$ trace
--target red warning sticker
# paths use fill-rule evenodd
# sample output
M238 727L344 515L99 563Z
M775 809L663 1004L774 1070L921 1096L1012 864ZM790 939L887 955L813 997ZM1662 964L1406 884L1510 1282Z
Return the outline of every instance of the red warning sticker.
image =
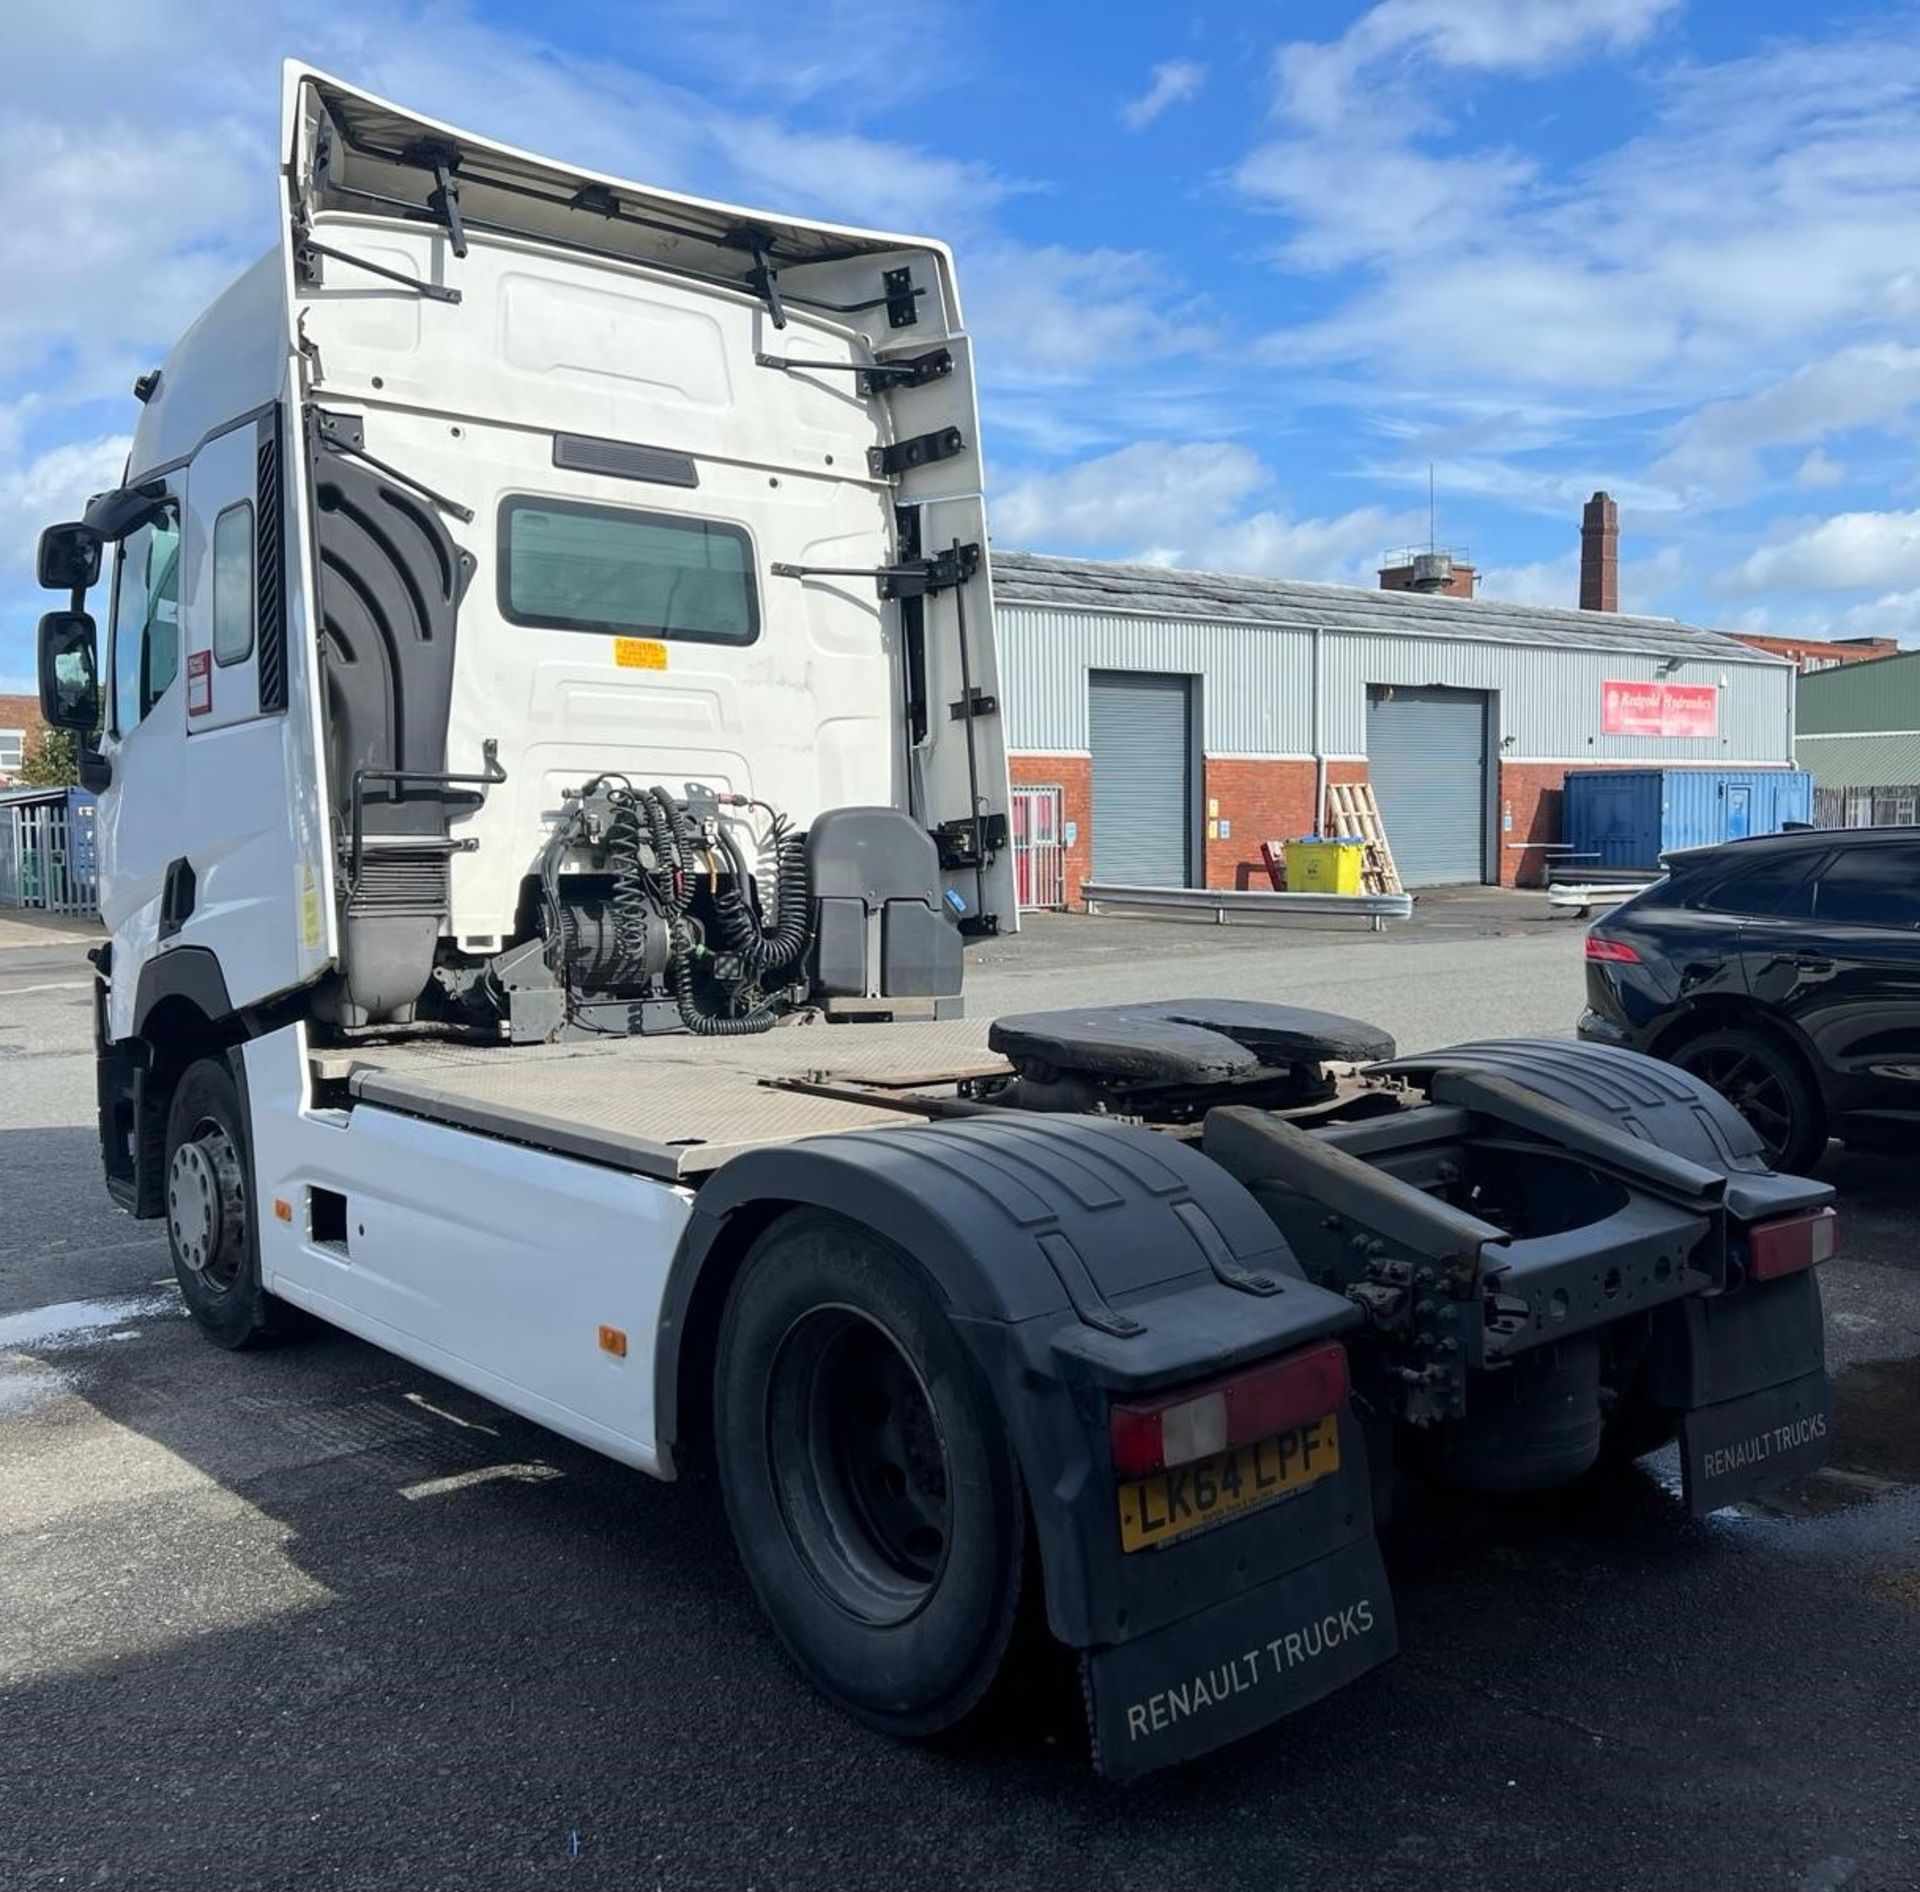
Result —
M210 650L188 652L187 663L187 711L190 716L209 714L212 708L212 660Z

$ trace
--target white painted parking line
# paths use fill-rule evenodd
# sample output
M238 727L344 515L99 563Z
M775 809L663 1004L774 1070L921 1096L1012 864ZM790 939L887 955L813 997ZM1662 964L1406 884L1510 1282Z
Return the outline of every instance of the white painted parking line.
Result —
M401 1488L400 1495L409 1500L436 1497L484 1483L505 1479L523 1482L541 1482L560 1477L559 1469L537 1462L486 1466L423 1481Z

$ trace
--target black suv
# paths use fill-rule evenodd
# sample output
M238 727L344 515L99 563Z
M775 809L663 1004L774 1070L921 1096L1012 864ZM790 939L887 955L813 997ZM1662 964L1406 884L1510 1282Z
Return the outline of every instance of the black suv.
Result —
M1581 1038L1649 1052L1699 1075L1741 1109L1765 1141L1774 1167L1794 1173L1814 1164L1832 1133L1854 1144L1911 1147L1920 1129L1920 827L1788 832L1670 855L1665 877L1594 924L1586 939L1588 1007L1578 1023Z

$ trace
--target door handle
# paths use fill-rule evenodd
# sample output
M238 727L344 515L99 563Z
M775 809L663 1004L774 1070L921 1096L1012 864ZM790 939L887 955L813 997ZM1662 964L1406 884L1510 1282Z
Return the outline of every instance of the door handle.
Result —
M194 910L196 895L195 874L187 857L178 857L167 867L162 893L157 937L164 940L178 934Z

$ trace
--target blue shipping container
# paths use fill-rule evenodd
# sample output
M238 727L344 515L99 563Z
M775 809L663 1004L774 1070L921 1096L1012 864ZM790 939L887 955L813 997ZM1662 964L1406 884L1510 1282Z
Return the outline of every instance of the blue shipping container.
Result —
M1779 831L1788 823L1811 821L1812 777L1806 772L1782 769L1732 770L1674 767L1639 770L1571 770L1565 778L1560 839L1567 844L1556 858L1570 874L1581 868L1654 869L1662 855L1682 849Z

